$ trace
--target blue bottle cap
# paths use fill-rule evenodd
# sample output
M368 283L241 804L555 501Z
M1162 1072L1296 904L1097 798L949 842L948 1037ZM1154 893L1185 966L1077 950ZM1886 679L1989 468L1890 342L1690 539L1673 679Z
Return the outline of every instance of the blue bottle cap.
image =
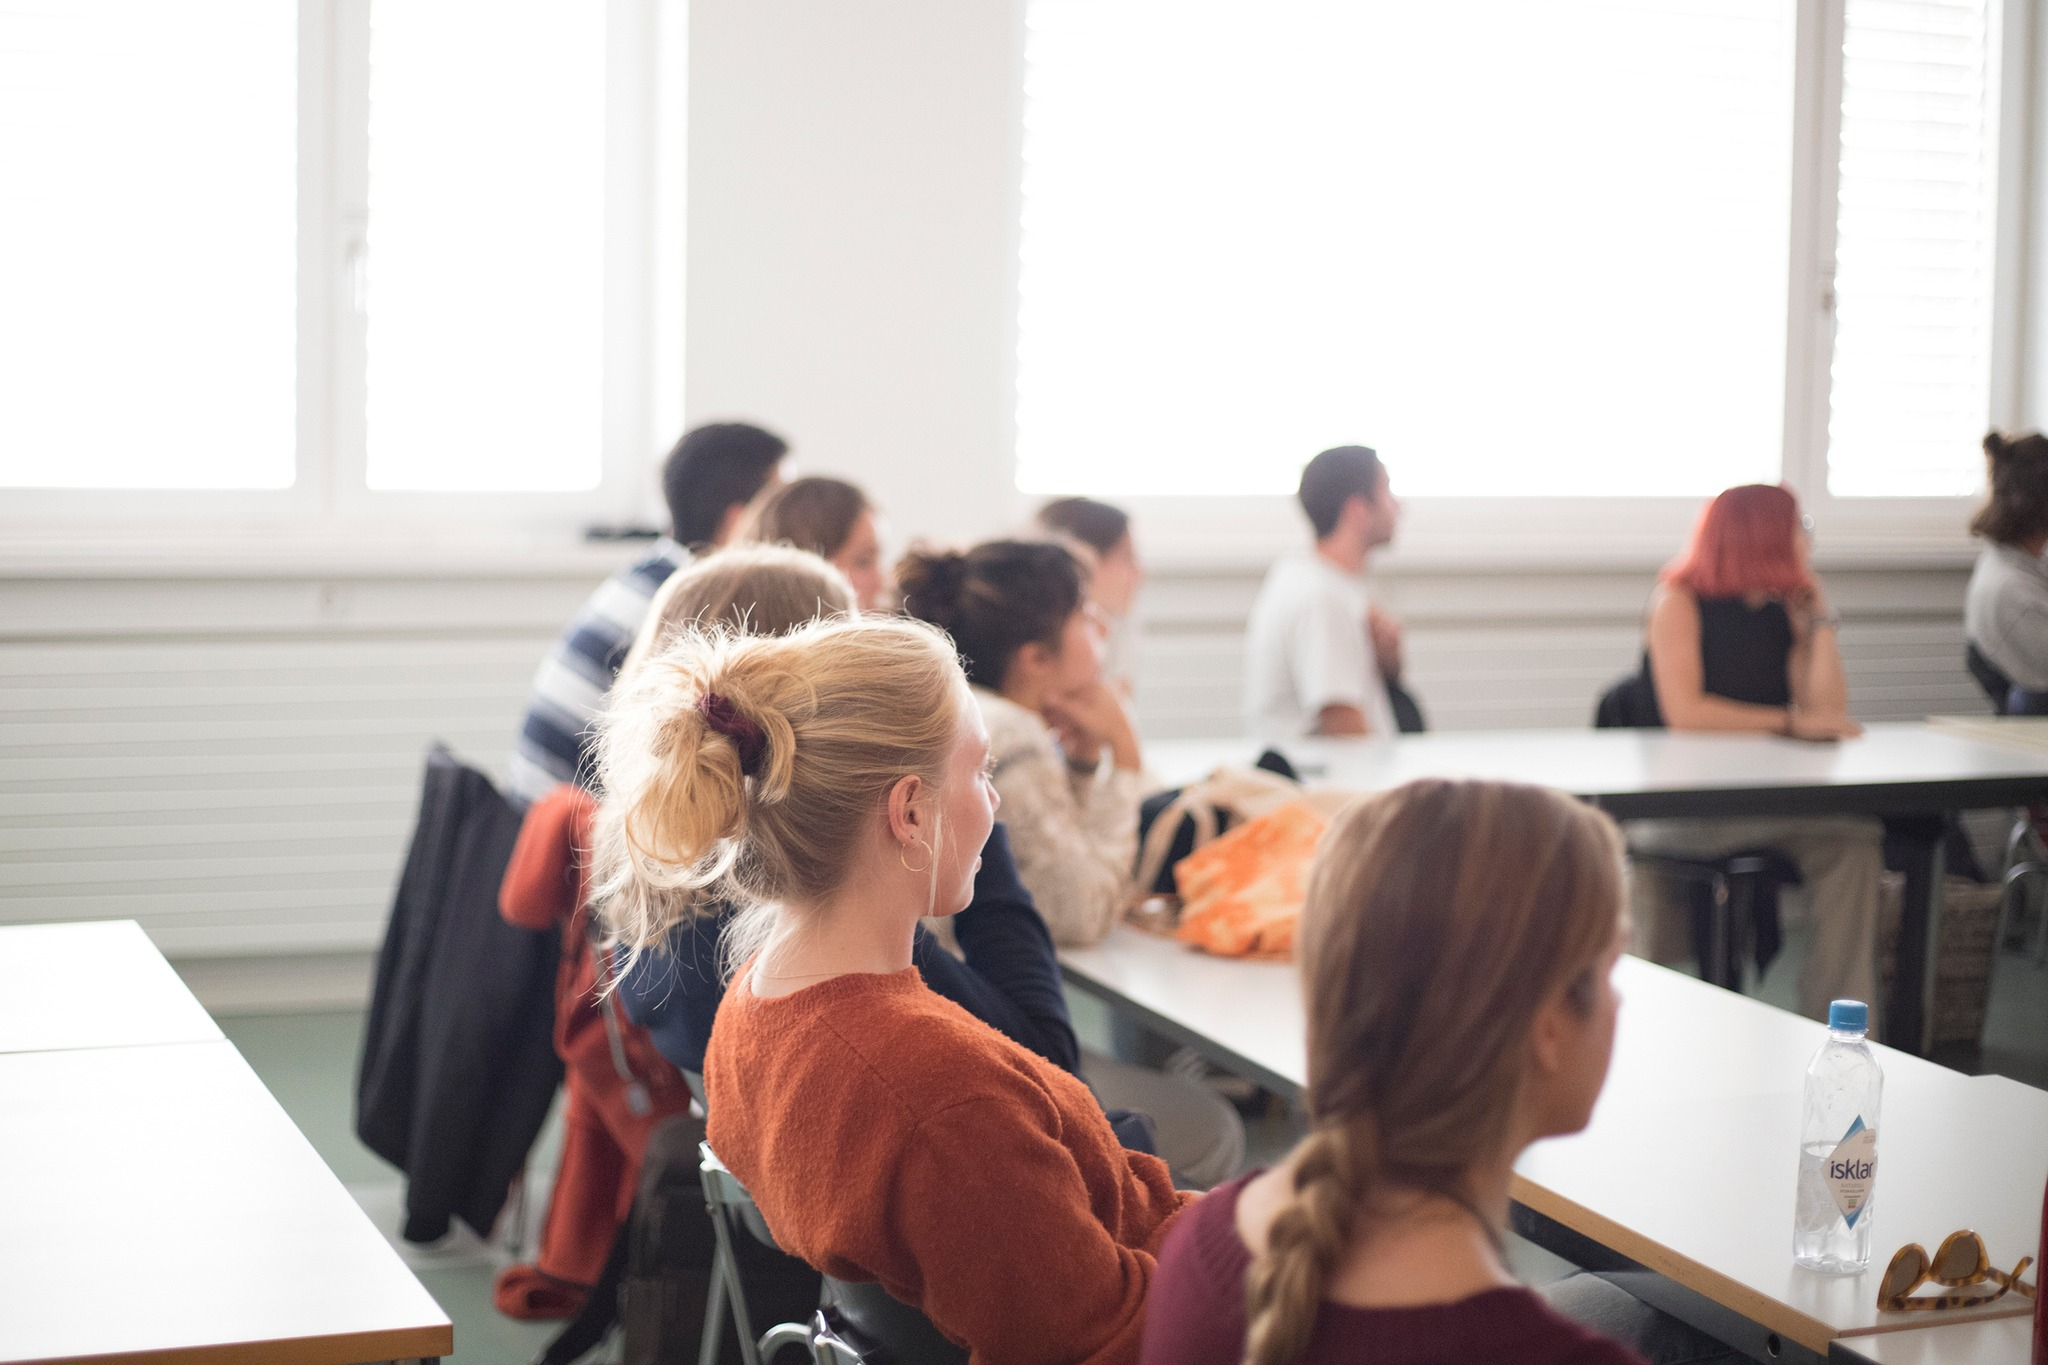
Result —
M1868 1006L1863 1002L1845 999L1832 1001L1829 1008L1828 1027L1835 1031L1866 1032L1868 1022Z

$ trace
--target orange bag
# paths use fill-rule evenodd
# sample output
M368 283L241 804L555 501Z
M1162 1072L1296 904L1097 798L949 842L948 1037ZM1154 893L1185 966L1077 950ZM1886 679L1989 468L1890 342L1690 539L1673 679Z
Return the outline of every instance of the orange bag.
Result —
M1309 801L1293 801L1241 825L1183 858L1175 868L1176 882L1183 903L1177 939L1217 955L1284 959L1292 955L1297 921L1305 899L1309 869L1318 842L1327 824L1327 816Z

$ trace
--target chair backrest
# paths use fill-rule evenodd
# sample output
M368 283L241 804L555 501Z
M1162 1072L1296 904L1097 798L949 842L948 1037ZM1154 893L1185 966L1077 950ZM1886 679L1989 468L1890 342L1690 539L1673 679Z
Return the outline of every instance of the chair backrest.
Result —
M705 1202L713 1217L733 1216L761 1245L781 1251L758 1206L739 1180L724 1165L706 1141L699 1144L701 1178Z
M921 1311L894 1298L877 1283L842 1281L827 1275L824 1282L824 1296L828 1305L851 1331L848 1336L870 1344L881 1353L861 1356L864 1361L886 1361L888 1365L966 1365L969 1353L946 1338Z
M1663 728L1664 721L1652 687L1641 672L1637 671L1620 678L1603 691L1596 704L1594 728Z
M2014 689L2013 681L1989 659L1974 642L1967 642L1965 653L1965 663L1970 673L1991 702L1996 714L2009 714L2009 700Z

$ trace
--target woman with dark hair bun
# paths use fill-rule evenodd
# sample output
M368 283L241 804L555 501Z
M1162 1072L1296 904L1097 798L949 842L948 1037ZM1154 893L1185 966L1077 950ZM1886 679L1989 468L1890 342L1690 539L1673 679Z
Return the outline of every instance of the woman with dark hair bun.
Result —
M991 735L998 791L1003 795L1021 875L1060 945L1084 946L1101 940L1115 918L1136 851L1142 758L1134 726L1120 700L1102 681L1103 623L1088 601L1086 570L1072 551L1058 543L998 539L966 551L918 549L901 560L896 574L904 612L948 632L958 649Z
M1103 631L1099 613L1089 601L1087 571L1073 550L1053 541L996 540L962 551L919 548L898 562L897 581L904 613L948 632L961 656L974 699L989 733L992 771L1020 877L1059 945L1084 946L1100 941L1115 921L1136 851L1143 754L1122 698L1103 680ZM1244 1150L1243 1123L1213 1091L1177 1078L1092 1056L1084 1059L1084 1071L1106 1105L1149 1113L1158 1123L1159 1150L1186 1184L1205 1187L1233 1174Z
M2016 687L2027 692L2048 692L2048 567L2041 556L2048 545L2048 439L2037 433L2011 438L1995 431L1983 438L1988 468L1988 499L1970 523L1972 533L1988 542L1980 554L1967 590L1965 616L1967 639Z

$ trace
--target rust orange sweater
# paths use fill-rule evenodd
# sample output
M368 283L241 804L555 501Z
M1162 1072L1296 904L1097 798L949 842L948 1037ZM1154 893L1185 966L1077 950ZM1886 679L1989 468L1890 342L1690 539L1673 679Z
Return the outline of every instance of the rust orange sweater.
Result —
M848 974L778 999L755 997L741 972L718 1011L706 1059L710 1145L753 1195L780 1245L836 1278L878 1281L897 1298L920 1307L946 1335L970 1348L975 1365L1124 1365L1137 1359L1146 1296L1158 1246L1174 1215L1194 1199L1173 1189L1163 1161L1123 1149L1085 1085L929 990L913 968L896 974Z

